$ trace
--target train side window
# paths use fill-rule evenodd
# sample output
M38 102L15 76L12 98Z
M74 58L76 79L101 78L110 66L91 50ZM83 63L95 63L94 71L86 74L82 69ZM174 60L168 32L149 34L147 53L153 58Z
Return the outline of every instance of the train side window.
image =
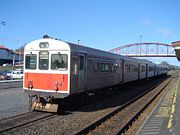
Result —
M148 71L154 71L154 67L150 67L149 66Z
M109 72L110 70L110 65L106 63L105 66L105 72Z
M49 52L47 51L43 51L39 52L39 69L44 70L48 70L49 66Z
M134 67L134 72L138 72L138 68L136 64Z
M93 68L94 72L98 72L99 70L99 62L95 61L94 64Z
M145 66L141 66L141 72L145 72Z
M83 70L84 68L84 56L79 56L79 70Z
M25 64L25 68L28 69L36 69L37 61L37 55L35 54L27 54L25 58L26 63Z
M106 64L102 63L100 65L100 70L101 72L105 72L105 65Z
M117 63L115 65L115 72L117 72L119 67Z
M128 63L126 64L125 65L125 72L131 72L131 67Z
M111 72L114 72L114 66L115 65L111 64L110 69Z

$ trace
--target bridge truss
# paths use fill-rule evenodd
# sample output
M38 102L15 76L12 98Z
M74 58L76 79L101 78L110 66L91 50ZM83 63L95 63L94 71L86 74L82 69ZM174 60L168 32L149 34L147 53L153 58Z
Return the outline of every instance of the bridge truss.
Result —
M110 51L110 52L118 54L127 56L132 57L176 57L176 55L173 47L172 46L172 45L160 43L152 42L148 42L146 43L136 43L127 45L123 45L123 46L115 48L111 50Z

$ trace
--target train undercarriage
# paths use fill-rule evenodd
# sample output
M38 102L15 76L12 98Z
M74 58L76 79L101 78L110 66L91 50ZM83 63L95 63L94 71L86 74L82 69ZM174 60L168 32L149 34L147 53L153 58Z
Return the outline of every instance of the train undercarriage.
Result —
M40 111L51 112L58 112L58 107L60 106L56 103L54 101L53 97L42 97L34 95L29 95L29 108L28 106L29 110L33 111L32 110Z

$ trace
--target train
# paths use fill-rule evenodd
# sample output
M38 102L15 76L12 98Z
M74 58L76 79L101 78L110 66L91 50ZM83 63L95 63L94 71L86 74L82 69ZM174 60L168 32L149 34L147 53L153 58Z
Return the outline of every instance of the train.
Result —
M54 104L53 101L55 99L62 99L68 97L72 95L90 91L93 90L101 89L134 81L139 80L147 79L156 76L167 74L168 70L168 67L164 65L156 64L147 60L141 59L132 58L116 54L110 52L92 48L81 45L68 42L52 38L45 36L44 38L32 41L25 46L24 53L24 76L23 87L24 91L28 94L29 98L29 108L32 110L40 110L52 112L58 112L58 104Z

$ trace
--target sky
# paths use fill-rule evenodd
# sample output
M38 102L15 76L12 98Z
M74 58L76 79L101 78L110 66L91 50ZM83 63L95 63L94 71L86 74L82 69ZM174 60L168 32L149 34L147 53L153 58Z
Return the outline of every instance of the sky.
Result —
M180 0L0 0L0 20L5 22L5 25L0 25L1 30L0 33L0 44L5 46L13 50L33 40L39 39L46 34L56 38L74 43L78 43L79 39L81 44L90 47L107 51L120 46L140 42L140 35L142 35L141 42L154 42L170 44L175 41L180 41L180 32L179 34L180 26L179 24L180 20L180 14L179 10ZM154 62L159 63L165 60L171 64L180 66L180 62L178 62L176 58L150 58L148 59Z

